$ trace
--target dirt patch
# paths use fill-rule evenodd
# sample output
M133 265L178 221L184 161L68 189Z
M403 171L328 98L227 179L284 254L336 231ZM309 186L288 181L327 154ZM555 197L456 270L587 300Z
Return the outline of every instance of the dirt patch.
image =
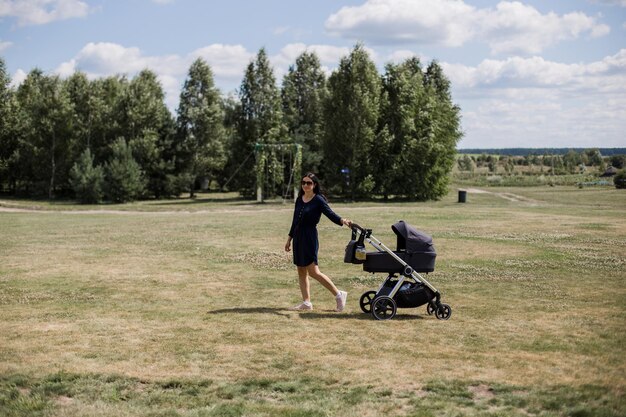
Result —
M441 239L441 243L437 247L438 253L438 257L452 261L474 259L499 259L503 258L508 259L515 257L520 257L532 255L533 250L526 247L522 247L518 245L508 245L500 243L494 243L483 241L473 241L469 240L463 241L448 239Z
M513 202L518 202L527 203L533 205L538 205L539 201L532 199L516 194L508 192L494 192L481 189L473 188L465 190L469 193L474 194L490 194L504 199Z
M283 270L290 270L293 268L290 255L284 252L272 251L262 251L258 252L248 252L235 254L227 257L227 260L244 263L252 266L258 269Z
M469 188L465 190L469 193L476 194L493 194L490 192L485 190L473 188Z
M489 400L495 397L493 391L488 385L484 384L480 384L475 386L469 386L468 389L473 395L475 399L481 400Z
M18 208L6 207L0 206L0 212L12 212L25 213L23 212L29 213L34 212L37 210L29 209Z
M152 210L129 210L99 209L88 209L64 210L41 208L28 208L8 206L4 206L0 205L0 212L13 213L35 213L58 214L71 214L75 215L94 214L119 215L196 215L211 213L247 213L268 212L285 211L289 212L293 208L276 208L260 209L253 207L246 209L212 209L191 211L187 210L170 211Z
M74 401L74 399L70 397L65 396L61 395L63 396L60 396L55 399L55 403L60 406L67 406L73 403Z

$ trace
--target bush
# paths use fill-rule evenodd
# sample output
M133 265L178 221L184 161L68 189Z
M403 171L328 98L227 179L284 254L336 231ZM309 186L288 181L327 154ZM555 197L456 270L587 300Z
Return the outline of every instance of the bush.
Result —
M625 189L626 187L626 169L621 169L614 177L614 181L613 179L616 188L619 189Z
M622 154L617 154L619 155L614 155L610 157L610 164L614 167L618 169L626 168L626 155Z
M172 175L168 174L166 177L165 186L165 194L169 196L173 196L177 197L181 194L185 192L190 192L190 184L192 184L194 179L192 174L184 174Z
M107 192L109 199L115 202L122 203L135 200L144 192L146 183L139 165L133 158L131 149L122 137L113 143L112 148L113 155L111 160L106 166Z
M93 167L93 157L88 148L80 157L78 161L73 166L70 172L70 183L75 193L77 199L84 204L92 204L101 202L103 196L104 174L101 166Z

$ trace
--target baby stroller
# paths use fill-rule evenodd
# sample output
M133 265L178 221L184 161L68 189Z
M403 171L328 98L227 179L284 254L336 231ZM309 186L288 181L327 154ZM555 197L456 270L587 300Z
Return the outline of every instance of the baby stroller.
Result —
M346 248L344 263L363 264L363 270L372 273L388 273L387 277L377 291L367 291L360 297L360 307L364 313L371 313L377 320L390 320L395 316L398 308L414 308L426 304L428 315L436 314L437 319L446 320L450 318L452 311L450 306L440 302L440 292L430 284L420 273L434 272L436 254L431 237L417 230L402 220L392 225L392 229L397 236L397 250L393 251L372 235L372 230L363 228L356 224L352 223L352 237ZM365 252L365 240L378 250L374 252Z

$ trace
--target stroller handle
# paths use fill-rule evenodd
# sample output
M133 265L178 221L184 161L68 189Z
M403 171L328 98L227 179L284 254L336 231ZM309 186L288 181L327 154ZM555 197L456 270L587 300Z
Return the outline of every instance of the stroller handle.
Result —
M372 229L367 229L355 223L351 223L351 229L354 237L355 236L356 236L357 229L359 231L361 235L368 238L370 237L372 233Z
M361 227L361 226L355 223L352 223L351 225L351 229L356 230L354 229L365 232L365 228Z

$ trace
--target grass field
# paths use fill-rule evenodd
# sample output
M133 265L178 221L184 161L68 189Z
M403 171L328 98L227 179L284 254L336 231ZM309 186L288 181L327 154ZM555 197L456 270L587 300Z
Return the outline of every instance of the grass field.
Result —
M604 416L626 416L626 192L612 188L526 187L469 190L467 204L456 203L456 189L440 202L379 204L375 203L331 204L338 213L374 230L374 235L392 247L396 241L390 227L399 218L433 235L438 254L436 271L427 277L454 309L450 321L438 321L423 308L402 310L392 321L377 321L359 311L358 298L365 291L377 288L384 276L365 274L357 265L343 264L343 250L351 234L323 218L320 224L320 268L349 293L347 312L333 313L334 298L318 284L312 283L314 312L293 312L286 309L299 301L297 278L289 257L282 250L292 216L292 204L243 202L226 195L201 195L197 200L154 201L121 206L95 207L0 199L0 416Z

